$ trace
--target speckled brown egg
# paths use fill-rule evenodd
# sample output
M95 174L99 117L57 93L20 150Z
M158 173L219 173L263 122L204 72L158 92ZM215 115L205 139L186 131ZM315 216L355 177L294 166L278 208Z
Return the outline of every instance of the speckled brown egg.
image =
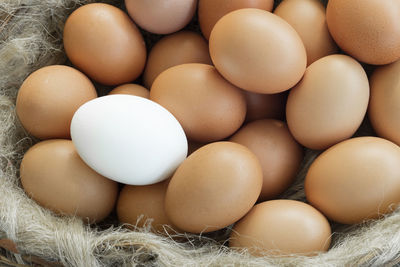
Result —
M347 224L360 223L368 219L375 219L394 210L400 202L400 147L389 141L376 137L360 137L347 140L332 147L320 155L311 165L305 180L305 192L308 201L329 218L340 223Z
M379 67L375 70L370 78L371 94L368 112L369 118L373 127L378 135L395 143L400 146L400 120L399 122L400 114L400 61L384 66Z
M242 124L245 118L246 110L246 101L242 91L224 79L213 66L204 64L193 64L179 65L168 69L159 75L153 84L150 93L150 99L158 103L167 109L175 116L182 126L189 140L200 142L208 142L220 140L229 136L235 132Z
M391 63L400 58L400 26L399 22L400 10L400 2L397 0L387 0L383 1L379 0L329 0L327 8L327 23L331 34L336 42L344 51L358 60L370 64L381 65Z
M142 28L152 33L159 34L167 34L175 32L181 29L189 23L195 12L197 5L197 0L125 0L126 7L129 14L136 23Z
M70 138L70 126L72 118L76 110L84 103L97 97L95 88L89 79L81 72L71 67L59 65L54 65L42 68L34 72L28 76L19 89L16 104L16 112L21 123L28 132L39 139L60 138Z
M137 84L125 84L114 88L111 92L110 90L109 95L116 94L125 94L143 97L148 99L150 94L149 90L142 86Z
M114 6L101 3L91 3L83 6L75 10L68 18L65 24L63 35L64 48L69 59L74 65L96 81L106 85L117 85L133 81L141 74L144 68L146 59L146 49L144 41L141 34L138 29L126 13Z
M269 119L252 122L246 125L233 135L229 140L243 145L250 149L257 157L260 161L263 173L263 185L259 200L267 200L276 197L289 187L294 180L303 158L303 149L294 139L290 133L285 123L281 121Z
M245 90L260 93L278 93L289 89L295 85L302 77L305 71L307 58L305 49L300 37L294 29L285 21L279 17L267 11L253 8L247 8L234 11L221 18L214 27L211 33L209 42L210 50L210 55L215 66L220 73L224 77L233 84Z
M190 155L178 168L168 185L165 202L166 212L168 217L174 225L183 230L194 233L209 232L224 228L243 217L254 205L260 193L262 185L262 171L258 159L250 150L243 146L232 142L217 142L202 147Z
M286 117L289 128L292 134L298 142L307 147L313 149L325 149L343 140L351 137L356 131L360 125L365 115L367 109L369 98L369 84L367 76L363 68L357 61L350 57L345 55L330 55L316 61L308 67L302 80L290 91L286 107Z
M117 208L117 212L118 218L121 223L124 223L139 227L145 227L151 224L151 228L154 232L165 233L172 229L170 220L167 217L165 213L164 203L166 190L169 181L143 186L136 186L126 185L121 191L118 199Z
M282 120L285 116L285 108L287 97L287 92L280 93L276 94L260 94L247 91L244 91L246 99L247 108L246 119L248 122L257 120L262 119L278 119Z
M239 9L248 8L256 8L268 11L272 11L273 6L274 2L273 0L199 0L198 17L200 28L205 38L208 39L212 30L217 21L225 15L231 12Z
M307 55L307 65L309 65L320 58L328 55L337 53L338 48L330 35L326 22L326 13L325 8L320 0L283 0L274 11L274 13L289 23L297 32L301 38L305 46Z
M251 209L249 213L234 226L229 242L230 247L237 248L246 248L249 252L255 256L282 255L286 256L292 254L296 254L308 256L316 255L317 253L327 251L331 242L331 229L327 219L316 209L305 203L292 200L272 200L258 204Z
M149 54L148 60L145 69L143 79L146 87L150 88L156 77L165 70L174 66L187 63L197 63L212 64L208 49L208 45L202 36L197 33L189 31L182 31L170 35L163 38L154 45Z
M27 194L40 205L57 213L65 215L75 215L84 219L91 223L100 221L106 217L113 209L117 198L118 190L117 183L106 178L100 175L87 166L81 159L76 151L71 140L54 139L41 142L31 147L26 153L23 158L20 169L21 182L24 189Z

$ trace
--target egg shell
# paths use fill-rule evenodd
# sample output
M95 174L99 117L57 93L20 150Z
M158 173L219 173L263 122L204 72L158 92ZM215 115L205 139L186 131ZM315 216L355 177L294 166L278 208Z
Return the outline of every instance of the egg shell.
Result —
M148 60L145 69L143 79L146 87L150 88L157 76L165 70L171 67L187 63L202 63L212 65L212 63L208 49L208 45L202 36L198 33L187 31L182 31L170 35L163 38L154 45L149 54Z
M149 90L142 86L137 84L125 84L117 87L108 93L108 95L119 94L125 94L143 97L148 99L150 94Z
M257 158L250 150L243 146L232 142L216 142L202 147L193 153L179 166L168 185L165 202L166 214L173 224L185 231L196 233L209 232L224 228L238 220L246 214L255 203L260 193L262 184L262 172L260 164Z
M351 137L356 131L360 125L365 115L367 109L369 98L369 84L367 76L363 68L357 61L346 55L331 55L316 61L308 67L304 76L300 83L295 86L290 92L286 106L286 117L289 128L292 134L298 142L307 147L313 149L325 149L341 141Z
M88 102L79 108L72 119L71 128L71 136L81 158L92 168L99 173L111 179L125 184L136 185L144 185L156 183L168 178L186 157L187 153L187 141L183 129L173 115L156 103L145 98L129 95L108 95Z
M268 11L272 11L273 6L275 1L271 0L210 0L199 0L198 13L198 17L200 28L205 38L208 40L210 36L212 30L217 21L225 15L231 12L239 9L248 8L257 8L262 9Z
M113 209L118 195L118 184L106 178L95 172L84 163L79 156L71 140L55 139L40 142L33 146L27 151L22 160L20 169L21 183L26 193L40 205L53 211L65 215L72 215L81 217L91 223L98 222L105 218Z
M400 58L400 25L398 21L400 14L400 2L396 0L387 0L383 1L377 0L329 0L326 12L327 22L330 32L332 36L341 49L358 60L369 64L380 65L392 63Z
M244 119L248 122L253 121L261 119L278 119L282 120L285 116L285 107L287 99L287 94L286 92L275 94L260 94L247 91L244 91L247 106L246 119Z
M307 65L309 65L315 61L327 55L338 53L338 48L330 35L326 22L326 13L325 8L320 0L283 0L274 11L274 13L289 23L294 28L301 38L305 47L307 55Z
M164 203L166 190L168 185L168 181L163 181L163 182L155 184L143 186L134 186L128 185L124 186L119 195L117 206L117 214L120 222L139 227L144 227L151 222L151 230L157 233L165 233L172 230L170 221L167 217L165 213Z
M107 85L118 85L133 81L141 74L144 68L146 60L146 47L142 36L138 29L126 13L119 9L111 5L100 3L91 3L83 6L75 10L68 18L64 26L63 39L64 46L67 56L73 64L97 82Z
M125 4L128 12L134 21L142 28L152 33L159 34L167 34L175 32L186 26L192 18L197 8L197 0L125 0Z
M259 200L267 200L276 197L287 189L294 180L303 158L303 149L294 139L290 133L285 123L281 121L270 119L253 121L243 127L230 138L230 141L238 143L243 145L250 149L257 157L260 161L263 173L263 185Z
M332 147L320 155L311 165L305 180L305 191L307 200L329 218L339 223L348 224L360 223L368 219L375 219L394 210L400 202L400 148L392 142L376 137L360 137L344 141Z
M246 103L244 95L241 90L225 80L212 65L192 63L194 64L184 64L170 68L160 74L154 82L150 92L150 99L160 104L172 113L181 124L189 140L200 142L208 142L220 140L229 136L239 129L245 119L246 109Z
M400 123L399 119L400 115L400 60L396 62L388 65L378 67L373 73L370 79L371 94L368 112L369 118L374 129L378 135L395 143L400 146Z
M34 72L27 77L19 89L16 104L16 112L21 123L28 132L39 139L62 138L70 138L70 125L74 112L84 103L97 97L95 88L89 79L81 72L71 67L59 65L55 65L42 68Z
M301 79L305 71L307 58L304 46L298 34L289 24L279 17L267 11L253 8L247 8L234 11L221 18L214 27L211 33L209 42L210 50L210 55L215 66L220 73L224 77L233 84L245 90L258 93L268 93L270 94L282 92L291 88Z
M327 251L330 245L331 239L331 229L327 220L318 210L307 204L299 201L281 199L268 201L255 205L245 217L235 224L229 242L230 247L241 248L247 248L249 252L255 256L277 255L284 256L295 254L310 256L316 255L319 252Z

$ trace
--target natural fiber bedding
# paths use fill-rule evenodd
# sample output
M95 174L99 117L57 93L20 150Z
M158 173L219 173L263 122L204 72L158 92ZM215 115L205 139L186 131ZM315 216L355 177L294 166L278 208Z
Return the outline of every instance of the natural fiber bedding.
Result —
M92 1L72 0L0 0L0 240L1 253L0 266L22 266L30 264L41 266L124 266L272 266L353 266L392 266L400 263L400 209L382 219L355 226L333 225L333 245L329 251L314 257L295 256L283 258L255 258L243 251L234 251L224 245L229 229L212 235L192 236L181 236L178 242L167 236L156 235L145 229L128 230L117 226L112 218L97 226L87 226L79 218L60 217L41 207L25 195L19 184L18 170L20 161L27 148L37 141L28 136L19 123L15 113L15 100L18 89L24 79L33 71L43 66L54 64L64 64L66 60L61 41L63 25L67 16L80 5ZM296 183L285 193L284 197L305 200L302 184L307 167L319 152L308 150ZM368 135L372 133L366 121L358 135ZM156 38L147 34L145 38L149 46ZM122 1L115 1L120 6Z

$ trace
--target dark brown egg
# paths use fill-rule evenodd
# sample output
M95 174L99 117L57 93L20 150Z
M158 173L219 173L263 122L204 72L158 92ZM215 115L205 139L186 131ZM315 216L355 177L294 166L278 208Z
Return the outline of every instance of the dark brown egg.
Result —
M125 94L143 97L148 99L150 94L149 90L142 86L137 84L125 84L114 88L111 92L110 90L109 95L116 94Z

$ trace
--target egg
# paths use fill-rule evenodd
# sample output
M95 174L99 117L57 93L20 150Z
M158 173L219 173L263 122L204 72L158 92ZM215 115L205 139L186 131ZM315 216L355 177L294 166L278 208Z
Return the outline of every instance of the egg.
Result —
M251 209L249 213L234 226L229 241L229 246L235 248L246 248L249 252L255 256L286 256L294 254L309 256L317 255L317 253L327 251L331 242L331 229L327 220L318 210L307 204L302 202L282 199L268 201L258 204Z
M285 123L281 121L270 119L265 119L252 122L246 125L233 135L229 140L243 145L250 149L257 157L260 161L263 173L263 184L259 200L267 200L276 197L289 187L293 183L303 158L303 149L294 139L290 133Z
M74 115L71 124L71 137L81 158L93 169L104 176L115 181L132 185L146 185L156 183L168 178L186 157L187 153L187 142L185 134L181 126L171 113L153 101L137 96L117 94L101 97L88 102L81 106Z
M182 230L194 233L204 233L221 229L237 221L249 211L255 203L260 193L262 184L262 172L259 161L251 151L242 145L230 142L215 142L202 147L191 154L177 169L168 186L165 199L166 214L173 224Z
M289 129L292 134L299 143L309 148L318 150L327 148L341 141L351 137L356 131L360 125L366 113L369 99L369 84L367 76L363 68L357 61L346 55L330 55L316 61L308 67L302 80L290 91L286 106L286 116Z
M21 163L20 170L21 184L27 194L40 205L62 215L69 215L81 217L91 223L98 222L105 218L113 209L117 198L118 190L117 183L106 178L97 173L87 166L80 158L71 140L56 139L39 142L30 148L25 154Z
M71 67L59 65L55 65L42 68L34 72L27 77L19 89L16 102L16 112L21 123L28 132L39 139L62 138L70 138L70 126L73 114L84 103L97 97L95 88L89 79L81 72Z
M121 85L115 88L108 93L108 95L119 94L125 94L143 97L148 99L150 94L149 90L142 86L137 84L123 84L125 85Z
M165 181L160 183L143 186L134 186L128 185L124 186L119 195L117 206L117 213L119 221L123 223L139 227L146 227L149 223L151 226L151 230L156 233L165 233L172 230L170 221L165 214L164 202L168 181Z
M65 51L69 59L75 66L97 82L107 85L118 85L133 81L141 74L144 68L146 60L146 47L142 36L138 29L128 16L121 10L111 5L100 3L91 3L83 6L75 10L68 18L64 27L63 40Z
M197 0L125 0L126 7L129 14L136 23L142 28L152 33L159 34L167 34L175 32L181 29L189 23L195 12L197 5Z
M325 8L320 0L283 0L274 11L274 13L289 23L297 32L301 38L305 47L307 55L307 65L309 65L320 58L328 55L338 53L338 48L330 35L326 22L326 13Z
M399 119L400 115L400 60L396 62L385 66L380 66L375 70L370 78L371 94L368 112L369 118L373 127L378 135L395 143L400 146L400 123Z
M165 70L174 66L187 63L202 63L212 65L208 49L208 45L202 36L197 33L189 31L181 31L164 37L154 45L149 54L143 77L144 83L146 87L150 88L156 77Z
M168 69L159 75L154 82L150 91L150 99L160 104L172 113L181 124L188 138L193 141L202 142L208 142L220 140L229 136L239 129L245 119L246 111L246 100L241 90L225 80L213 66L204 64L196 64L183 64Z
M236 86L245 90L257 93L266 93L270 94L282 92L291 88L301 79L305 71L307 58L305 49L301 39L297 33L289 24L279 17L267 11L253 8L247 8L234 11L226 15L219 20L214 27L211 33L209 42L211 58L215 66L222 76Z
M267 118L276 119L283 119L285 116L285 108L287 97L287 92L275 94L260 94L247 91L243 91L245 95L247 108L246 118L245 120L249 122L261 119L269 119Z
M377 0L329 0L326 12L327 23L332 36L341 49L358 60L370 64L379 65L388 64L393 62L400 58L400 25L398 22L400 6L400 2L396 0L387 0L383 1Z
M198 13L198 19L201 31L206 39L208 40L211 32L214 26L219 19L225 15L231 12L239 9L248 8L257 8L262 9L268 11L272 11L273 6L275 1L271 0L217 0L219 1L211 0L199 0Z
M392 142L376 137L359 137L344 141L332 147L320 155L311 165L305 180L305 192L308 201L329 218L339 223L348 224L360 223L368 219L375 219L394 210L400 202L400 148Z

